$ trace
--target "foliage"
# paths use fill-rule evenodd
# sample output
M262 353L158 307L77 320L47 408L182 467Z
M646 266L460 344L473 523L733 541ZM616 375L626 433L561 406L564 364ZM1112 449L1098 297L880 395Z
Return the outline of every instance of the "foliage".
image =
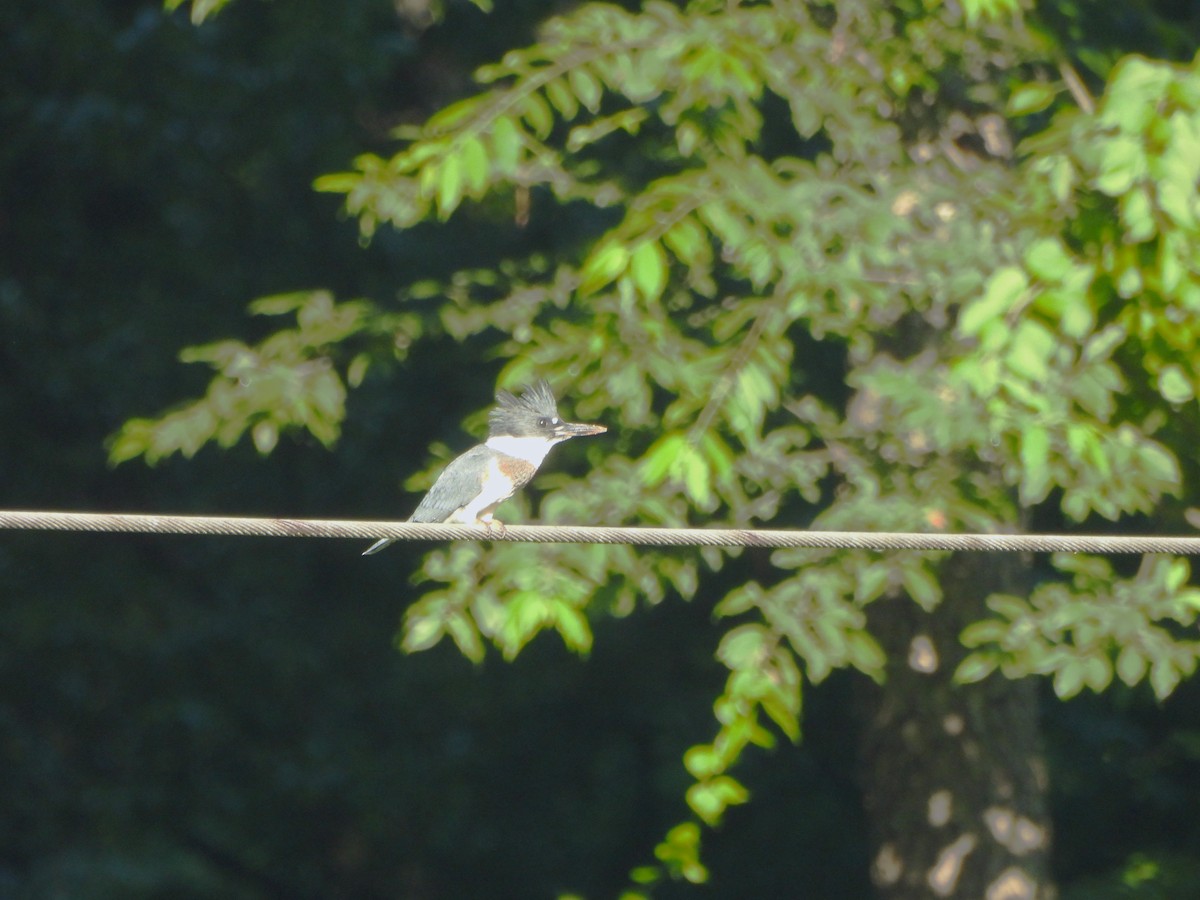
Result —
M1194 418L1200 266L1194 255L1200 211L1200 69L1129 58L1116 67L1094 112L1049 81L1062 69L1025 26L1016 4L806 3L673 5L652 0L637 11L592 2L546 23L536 43L478 71L482 91L397 134L403 145L393 156L361 155L352 170L319 178L318 189L343 194L364 235L457 216L495 217L503 199L563 226L559 255L510 263L488 296L474 283L437 307L440 327L461 340L486 337L507 360L503 383L561 374L581 418L605 420L618 434L613 445L590 445L587 481L543 476L542 521L800 523L831 529L1014 531L1028 510L1054 511L1077 523L1153 512L1182 489L1177 420ZM694 817L713 826L748 793L729 772L747 746L799 738L802 684L848 666L878 679L884 660L863 611L876 598L902 593L929 610L942 603L938 556L778 551L769 574L731 591L716 608L728 626L715 651L731 674L715 705L717 736L685 754ZM728 553L640 554L625 548L499 546L455 545L429 554L422 577L432 584L406 613L402 647L422 651L448 635L468 658L481 660L490 641L511 659L541 630L553 629L578 653L593 646L588 616L698 594L703 573L732 563ZM976 649L959 676L1050 674L1061 697L1120 678L1165 695L1194 670L1200 647L1171 625L1191 626L1197 603L1181 564L1147 564L1133 579L1117 580L1104 562L1057 560L1062 576L1024 598L999 595L963 638ZM114 443L114 458L195 450L197 436L228 443L248 428L267 452L280 428L306 427L325 443L336 437L343 383L327 368L317 381L293 380L281 411L271 380L239 384L242 360L268 375L319 357L356 334L375 313L355 305L345 327L307 337L303 327L253 348L228 342L194 355L220 369L208 398L162 420L132 422ZM699 830L685 822L655 852L670 874L700 882ZM1015 158L1009 130L1029 129ZM639 867L631 880L645 885L657 876Z
M296 315L297 327L278 330L254 347L233 339L184 349L180 361L206 363L219 372L204 397L157 419L132 419L110 440L109 457L116 464L139 456L152 464L176 451L189 458L210 441L229 448L249 430L257 452L268 455L275 447L281 430L303 428L328 447L336 441L345 411L346 385L357 386L365 375L370 357L360 352L350 360L343 380L327 352L369 329L380 330L380 316L371 314L371 306L361 301L335 303L329 292L317 291L263 298L250 305L250 312L259 315ZM413 316L389 317L389 331L396 335L395 346L405 345L400 338L416 327Z
M1157 697L1165 699L1184 677L1194 674L1200 646L1185 637L1200 614L1200 590L1186 586L1191 570L1186 560L1147 557L1136 579L1118 579L1106 560L1058 555L1054 565L1071 578L1070 582L1052 582L1039 586L1028 599L1004 594L993 595L987 603L997 617L978 621L963 631L966 646L989 648L966 657L957 674L962 681L980 680L998 667L1010 678L1032 673L1052 676L1056 693L1065 700L1086 687L1098 692L1108 688L1115 673L1125 685L1133 686L1147 677Z
M164 0L165 9L172 11L190 5L190 18L193 23L198 25L214 17L229 4L231 0ZM492 8L492 0L470 0L474 5L484 12L490 12ZM435 0L430 1L430 14L440 19L442 13L441 4ZM990 0L990 2L1004 2L1004 0Z
M215 15L231 1L229 0L192 0L190 7L190 17L193 24L198 24ZM174 10L184 6L187 0L165 0L165 6L167 10Z

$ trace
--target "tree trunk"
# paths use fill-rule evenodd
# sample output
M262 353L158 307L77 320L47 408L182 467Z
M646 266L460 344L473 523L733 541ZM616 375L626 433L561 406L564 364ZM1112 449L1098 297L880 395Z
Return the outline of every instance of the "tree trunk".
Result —
M996 674L976 685L954 685L951 675L966 652L957 639L963 627L983 615L986 595L1011 588L1022 564L1015 558L976 553L952 556L942 570L943 602L933 613L926 613L906 596L880 600L869 609L870 626L889 656L885 685L865 684L858 704L861 720L859 764L864 803L870 826L873 883L883 900L962 898L966 900L1048 900L1056 894L1048 876L1050 826L1045 802L1046 776L1040 749L1036 687L1032 680L1010 681Z

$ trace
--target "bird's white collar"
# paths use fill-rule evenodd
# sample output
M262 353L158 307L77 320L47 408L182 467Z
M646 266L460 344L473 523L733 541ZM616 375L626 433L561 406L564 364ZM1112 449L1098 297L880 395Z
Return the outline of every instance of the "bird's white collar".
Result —
M522 437L507 435L488 437L485 444L491 450L526 461L535 467L540 465L549 451L562 438L550 438L538 436Z

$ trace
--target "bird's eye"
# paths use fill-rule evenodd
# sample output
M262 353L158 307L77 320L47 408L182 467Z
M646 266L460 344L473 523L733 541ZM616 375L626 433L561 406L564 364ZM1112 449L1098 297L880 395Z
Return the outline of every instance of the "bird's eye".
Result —
M537 419L537 425L542 428L548 427L551 423L549 419L544 417Z

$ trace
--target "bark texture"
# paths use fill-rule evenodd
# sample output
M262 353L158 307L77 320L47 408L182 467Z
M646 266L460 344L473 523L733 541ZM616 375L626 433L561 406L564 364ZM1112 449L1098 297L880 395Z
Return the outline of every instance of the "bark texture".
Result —
M1050 825L1045 801L1046 781L1039 736L1036 686L1031 679L1011 681L995 675L976 685L954 685L951 676L966 652L957 639L963 627L983 614L986 595L1010 589L1022 566L1016 557L977 553L952 556L943 570L944 601L930 614L906 597L882 599L870 608L871 629L885 647L890 663L885 685L864 685L858 700L861 723L859 763L864 804L871 830L872 880L882 900L957 898L964 900L1049 900L1056 895L1049 878Z

